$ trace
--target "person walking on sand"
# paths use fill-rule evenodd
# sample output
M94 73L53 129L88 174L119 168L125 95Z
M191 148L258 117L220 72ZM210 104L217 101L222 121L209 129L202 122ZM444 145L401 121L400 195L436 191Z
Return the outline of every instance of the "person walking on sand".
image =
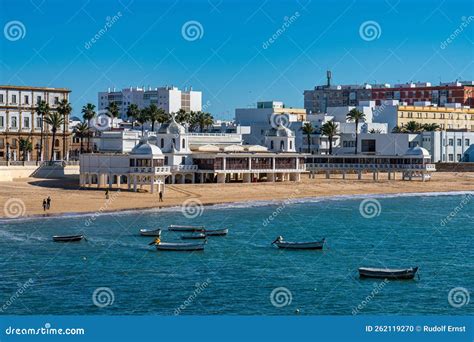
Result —
M47 208L49 211L51 204L51 199L49 195L46 201Z
M46 199L43 199L43 208L45 212L47 208L47 203Z
M159 193L159 201L162 202L163 202L163 194L161 190Z
M110 190L106 189L105 194L106 199L108 200L109 198L109 191Z

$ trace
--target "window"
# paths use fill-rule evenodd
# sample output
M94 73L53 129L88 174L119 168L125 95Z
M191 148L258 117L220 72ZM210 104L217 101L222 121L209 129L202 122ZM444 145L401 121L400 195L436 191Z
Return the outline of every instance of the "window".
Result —
M462 146L462 139L457 139L457 146Z
M37 96L36 98L36 102L38 105L41 101L41 96Z
M465 146L470 146L470 139L465 139Z
M290 141L289 144L289 149L292 149L293 147L292 141Z
M184 155L181 159L181 164L183 164L184 166L185 162L185 158Z
M12 95L12 102L10 103L15 104L17 103L17 99L16 95Z
M456 157L458 162L461 161L461 154L457 154L457 156Z
M186 148L185 139L182 139L182 148Z
M449 141L448 145L449 143L449 146L453 146L454 144L454 139L450 139L447 141Z
M17 147L17 139L12 139L12 141L11 148L16 149Z
M274 149L274 144L273 139L270 143L270 149Z
M2 116L0 116L0 127L4 127L4 117Z
M448 161L452 162L453 160L454 162L453 155L454 154L449 154L448 157Z
M30 96L26 95L24 97L24 102L25 104L29 104L29 97Z
M371 152L375 152L376 150L376 142L375 140L371 140L365 139L361 141L361 152L365 152L366 153Z
M24 117L23 120L23 127L26 128L30 128L30 118L28 117Z
M284 145L284 141L281 141L280 144L280 150L283 150L285 148Z
M39 117L36 117L36 126L37 128L41 128L41 117L37 116Z
M3 149L4 147L4 138L0 138L0 149Z
M0 94L0 103L3 103L4 101L4 95L2 94Z
M59 97L54 97L54 104L59 104Z
M60 143L59 139L56 139L55 142L54 146L55 144L55 147L59 147Z
M17 117L12 117L11 120L11 128L17 128Z
M164 148L164 140L165 139L161 138L160 145L161 148Z

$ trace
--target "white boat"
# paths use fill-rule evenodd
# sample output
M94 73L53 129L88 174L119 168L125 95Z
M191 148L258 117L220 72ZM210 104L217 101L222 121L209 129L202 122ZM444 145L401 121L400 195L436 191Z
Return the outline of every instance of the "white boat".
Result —
M161 236L161 229L147 230L149 229L140 229L140 235L145 236L154 236L158 237Z
M204 230L204 234L207 236L220 236L227 235L228 233L228 229L226 228L222 229L206 229Z
M202 231L204 230L204 226L195 226L187 225L189 226L183 225L170 225L168 228L168 230L172 231L191 232Z
M196 239L204 239L206 238L206 234L202 233L193 233L188 235L183 235L182 234L181 239L185 240Z
M204 250L205 243L173 243L161 242L157 244L155 244L157 250L180 251L191 251Z
M418 271L418 267L414 267L403 269L378 268L372 268L362 267L358 269L361 278L370 278L389 279L396 280L409 279L413 279Z
M276 240L271 243L274 244L279 248L286 249L322 249L325 242L325 238L319 241L305 242L294 242L284 241L282 236L279 236Z

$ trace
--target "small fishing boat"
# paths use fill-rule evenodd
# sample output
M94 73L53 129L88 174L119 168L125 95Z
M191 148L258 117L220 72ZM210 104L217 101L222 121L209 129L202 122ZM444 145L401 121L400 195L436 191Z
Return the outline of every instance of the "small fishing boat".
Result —
M193 251L204 250L205 243L173 243L161 242L156 244L155 245L157 249L157 250L178 251Z
M64 236L54 236L52 237L54 242L77 242L83 240L81 239L85 239L84 235L66 235Z
M271 243L275 245L279 248L286 249L322 249L325 242L325 238L319 241L307 242L292 242L284 241L282 236L279 236L276 240Z
M207 236L220 236L227 235L228 233L228 229L226 228L222 229L205 229L204 232Z
M403 279L413 279L418 271L418 267L414 267L402 269L377 268L370 268L362 267L358 269L360 278L372 278L400 280Z
M157 237L161 236L161 229L147 230L149 229L140 229L140 231L139 231L141 236L157 236Z
M198 226L174 225L170 225L168 228L168 230L172 231L189 232L203 231L204 230L204 226Z
M202 233L196 233L192 234L186 235L181 236L181 239L204 239L206 238L206 234Z

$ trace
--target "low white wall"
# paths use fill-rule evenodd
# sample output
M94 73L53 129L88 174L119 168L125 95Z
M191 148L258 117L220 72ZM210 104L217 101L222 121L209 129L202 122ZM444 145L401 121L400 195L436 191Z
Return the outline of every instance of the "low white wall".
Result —
M65 167L59 166L45 166L38 168L35 166L0 166L0 181L11 181L16 178L26 178L30 177L43 178L60 178L69 176L74 175L79 175L79 165L69 165Z

